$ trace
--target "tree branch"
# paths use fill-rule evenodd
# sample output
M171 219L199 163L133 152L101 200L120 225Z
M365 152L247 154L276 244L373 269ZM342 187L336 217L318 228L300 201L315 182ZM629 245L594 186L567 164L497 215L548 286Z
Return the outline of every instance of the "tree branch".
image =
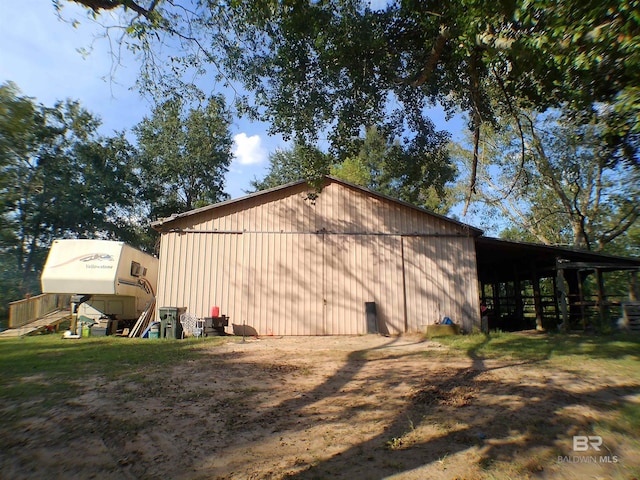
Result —
M587 250L591 250L591 244L587 230L587 217L582 211L579 199L582 188L576 179L573 184L576 186L575 192L573 198L573 205L575 214L578 218L579 232L575 232L581 236L583 240ZM575 245L578 237L576 234L574 241ZM588 200L586 203L588 204Z
M524 170L525 162L525 153L526 155L524 133L520 119L514 108L509 95L502 79L495 68L493 66L493 71L502 92L507 103L507 106L512 117L515 121L519 132L521 148L521 156L520 165L511 186L505 195L506 196L510 195L515 188Z
M440 25L439 34L435 42L428 60L426 64L417 77L411 84L414 88L422 85L426 82L438 63L441 54L445 46L447 41L450 37L450 31L448 27L444 25Z
M553 190L559 198L568 213L573 211L571 201L558 181L550 161L546 153L542 142L536 132L536 129L533 120L527 116L525 116L529 124L534 148L537 153L537 156L533 156L538 168L538 170L543 177L548 179Z
M153 0L147 9L143 7L134 1L130 0L69 0L82 5L91 9L95 12L99 12L102 10L112 10L122 6L122 7L130 9L140 15L148 19L160 0Z
M469 66L469 70L471 82L470 88L473 114L474 144L473 161L469 189L462 215L465 216L467 212L471 199L472 194L476 193L476 180L478 160L480 135L480 130L482 122L482 118L480 110L481 99L480 98L480 80L478 70L479 52L476 48L470 57Z
M619 222L617 226L605 232L598 241L598 250L602 250L605 245L626 232L636 221L640 216L640 211L634 205L630 212L621 220Z
M504 216L510 219L514 224L518 224L525 230L531 232L542 244L551 245L554 243L538 228L539 221L532 222L515 202L513 196L502 197L502 189L498 188L489 178L485 178L484 181L489 187L499 193L502 198L495 198L488 203L497 207L502 212Z

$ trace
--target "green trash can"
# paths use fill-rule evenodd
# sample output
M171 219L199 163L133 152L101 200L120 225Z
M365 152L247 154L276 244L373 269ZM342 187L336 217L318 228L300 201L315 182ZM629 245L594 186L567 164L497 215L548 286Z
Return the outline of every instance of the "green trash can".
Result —
M180 315L186 312L186 307L160 307L159 309L160 323L161 321L160 330L160 338L178 339L182 338L182 326L180 323Z
M91 329L97 322L91 318L81 315L78 319L80 329L80 333L81 337L87 337L91 336Z
M81 336L83 337L87 337L91 336L91 325L87 324L82 324L81 331Z

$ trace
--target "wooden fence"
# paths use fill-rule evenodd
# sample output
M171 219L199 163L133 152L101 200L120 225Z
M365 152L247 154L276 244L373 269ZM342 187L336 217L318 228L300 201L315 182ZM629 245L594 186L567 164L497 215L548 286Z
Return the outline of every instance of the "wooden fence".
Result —
M8 328L17 328L25 325L37 319L57 310L68 308L70 303L70 295L66 294L43 294L12 302L9 305L9 317Z

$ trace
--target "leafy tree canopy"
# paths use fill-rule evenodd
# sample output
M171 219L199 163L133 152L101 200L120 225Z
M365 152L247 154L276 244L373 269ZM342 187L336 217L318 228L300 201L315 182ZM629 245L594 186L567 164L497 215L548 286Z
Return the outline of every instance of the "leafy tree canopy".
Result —
M152 218L164 217L226 199L228 195L223 191L224 177L230 164L232 156L231 151L232 141L229 127L231 119L223 99L215 96L210 98L206 104L195 108L187 108L181 98L175 97L160 104L153 111L151 117L146 118L133 129L137 137L139 153L138 162L143 197L149 204Z
M522 112L517 122L505 121L499 130L485 131L481 159L478 170L478 184L476 194L473 199L484 213L495 211L512 226L501 233L506 237L549 244L566 244L582 249L623 253L617 245L622 238L629 254L633 253L633 233L640 225L640 169L626 164L612 161L602 137L605 133L605 126L596 120L589 124L575 124L561 114ZM457 155L470 164L472 153L460 146ZM524 163L520 165L522 135L525 142Z
M322 174L330 173L339 178L401 200L442 213L446 212L450 207L446 183L453 181L456 170L450 162L447 145L449 136L445 133L432 131L428 136L420 137L422 141L403 146L398 142L389 142L376 127L367 129L364 140L357 142L360 151L341 162L315 148L296 142L291 150L279 150L269 157L269 170L264 179L251 181L252 187L257 191L304 179L308 180L317 178L318 172Z
M262 180L255 179L250 182L253 191L258 191L277 187L285 184L302 180L307 180L313 185L322 175L330 173L331 157L315 147L306 145L298 140L291 149L279 149L269 155L269 165L268 172Z
M444 214L451 207L447 184L454 180L457 171L450 161L448 146L449 135L444 132L436 132L432 123L428 121L429 127L423 129L423 134L406 141L389 141L380 130L375 127L367 128L364 140L359 142L360 148L356 155L347 158L344 162L335 164L332 171L337 176L391 197Z
M276 0L214 2L199 0L178 3L172 0L72 0L88 7L95 16L105 10L122 12L119 25L128 37L126 41L144 59L142 81L148 90L193 86L183 75L204 72L213 65L218 81L240 84L255 94L252 112L271 122L273 132L304 137L310 143L326 131L336 154L342 159L348 157L352 137L358 136L363 126L384 125L388 134L410 130L418 135L420 119L426 107L438 101L450 113L462 110L468 112L477 145L480 124L497 120L497 108L510 111L514 98L542 111L549 107L567 106L577 112L610 110L604 139L618 148L625 159L636 162L634 136L640 135L640 89L637 84L640 67L640 2L636 0L609 0L443 1L389 1L384 8L373 10L366 1L338 0L280 2ZM168 68L160 47L165 42L173 51ZM499 95L498 107L490 101ZM53 0L59 9L62 1Z
M58 102L52 107L41 105L22 95L14 83L0 84L0 203L2 207L0 218L0 260L5 271L4 278L22 293L39 291L39 275L52 240L56 238L115 238L133 241L136 226L132 216L137 182L132 170L132 148L122 134L112 138L101 138L96 132L100 121L74 101Z

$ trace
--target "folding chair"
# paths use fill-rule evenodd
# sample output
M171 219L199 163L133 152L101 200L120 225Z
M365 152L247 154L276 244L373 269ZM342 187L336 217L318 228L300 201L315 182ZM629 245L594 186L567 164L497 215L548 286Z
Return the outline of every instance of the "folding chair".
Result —
M182 326L182 338L185 338L185 332L187 336L200 337L204 337L204 321L193 315L188 313L180 315L180 322Z

